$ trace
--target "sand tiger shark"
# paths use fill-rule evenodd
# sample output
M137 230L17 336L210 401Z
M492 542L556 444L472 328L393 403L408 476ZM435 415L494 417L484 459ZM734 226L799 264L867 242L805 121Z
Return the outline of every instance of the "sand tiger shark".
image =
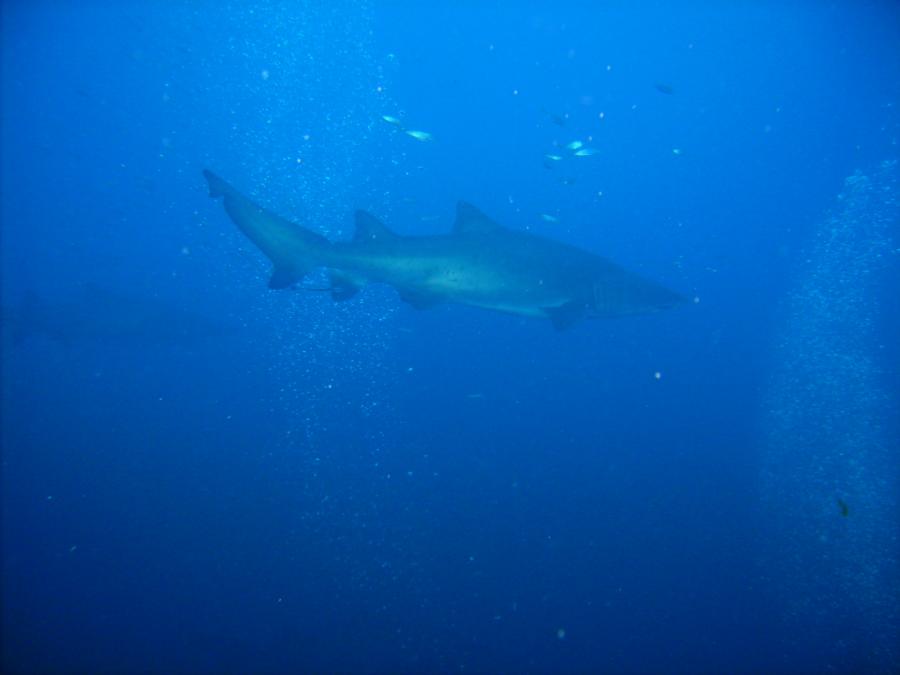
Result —
M452 302L519 315L549 319L557 330L562 330L585 318L604 318L656 311L684 303L684 297L625 269L604 258L570 245L502 226L470 204L459 201L452 233L433 236L406 236L397 234L368 212L356 211L353 241L331 242L316 232L293 223L259 206L209 170L203 172L212 198L223 198L226 212L245 235L268 257L274 267L268 286L274 290L296 286L310 270L325 267L330 273L332 297L337 301L353 297L366 283L375 282L393 285L402 299L416 308L425 309L442 302Z

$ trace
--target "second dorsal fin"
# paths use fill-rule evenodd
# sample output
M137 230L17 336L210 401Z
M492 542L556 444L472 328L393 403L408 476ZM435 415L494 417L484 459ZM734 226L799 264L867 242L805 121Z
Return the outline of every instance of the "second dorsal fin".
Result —
M355 213L355 226L354 241L374 241L391 239L398 236L373 215L366 211L358 209Z

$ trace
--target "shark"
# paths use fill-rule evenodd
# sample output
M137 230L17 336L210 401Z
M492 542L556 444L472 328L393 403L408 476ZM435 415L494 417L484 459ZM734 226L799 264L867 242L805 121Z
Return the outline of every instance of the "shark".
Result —
M221 198L232 221L273 264L268 287L274 290L296 287L310 271L325 267L329 272L331 297L338 301L349 299L368 283L382 283L395 287L401 299L419 310L450 302L550 321L557 330L567 329L585 318L608 318L659 311L685 303L684 296L626 269L603 257L568 244L501 225L468 202L458 202L455 222L449 235L401 236L367 211L355 211L355 232L351 241L331 241L311 229L291 222L257 204L213 172L204 170L210 197Z

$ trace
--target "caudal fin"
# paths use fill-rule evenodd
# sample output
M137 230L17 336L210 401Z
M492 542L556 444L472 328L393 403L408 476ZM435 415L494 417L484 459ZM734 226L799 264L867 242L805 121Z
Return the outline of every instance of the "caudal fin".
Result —
M223 197L226 211L238 227L273 263L273 272L268 286L273 289L286 288L300 281L304 275L321 263L322 256L329 243L325 237L286 220L254 203L213 172L204 169L203 174L209 184L209 195L214 198Z

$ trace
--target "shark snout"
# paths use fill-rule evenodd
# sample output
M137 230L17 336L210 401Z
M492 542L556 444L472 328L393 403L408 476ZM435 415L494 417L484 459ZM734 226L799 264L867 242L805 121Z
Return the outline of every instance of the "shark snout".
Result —
M646 304L650 310L656 310L660 311L675 308L687 304L690 300L685 296L662 286L656 286L647 294Z
M654 282L633 276L629 276L624 283L618 284L598 283L594 284L594 310L598 316L617 316L656 312L676 307L687 303L688 299L683 295Z
M665 292L658 302L657 307L660 309L668 309L687 304L690 302L689 298L677 292L666 289L661 289Z

